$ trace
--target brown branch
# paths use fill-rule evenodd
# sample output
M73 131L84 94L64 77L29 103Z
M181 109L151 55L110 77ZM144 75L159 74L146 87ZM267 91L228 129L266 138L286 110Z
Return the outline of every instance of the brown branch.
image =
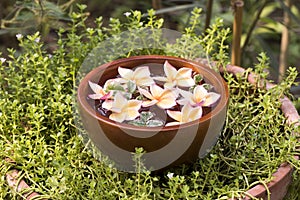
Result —
M206 9L206 15L205 28L204 30L208 29L210 24L211 19L212 11L213 0L207 0Z
M284 26L283 27L281 39L281 46L279 62L279 70L278 81L281 81L284 74L287 68L288 47L289 45L290 36L289 33L289 28L291 21L289 14L286 12L284 12L283 19ZM288 8L291 8L292 4L292 1L290 0L286 0L285 2Z
M162 8L161 0L152 0L152 6L154 10L158 10Z
M254 20L250 26L250 27L247 33L245 41L242 48L241 53L243 54L245 49L249 42L253 31L257 23L260 18L260 16L262 12L265 7L269 2L269 0L264 0L263 4L262 5L259 9L256 15Z
M232 47L231 64L240 66L239 65L241 64L241 48L240 44L242 31L242 24L243 10L244 2L241 0L236 0L233 2L234 14L233 33Z

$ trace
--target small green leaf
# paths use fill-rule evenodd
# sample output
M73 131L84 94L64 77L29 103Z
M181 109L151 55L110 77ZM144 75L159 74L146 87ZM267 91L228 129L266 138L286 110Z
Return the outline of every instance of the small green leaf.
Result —
M125 91L123 87L121 85L117 84L111 84L113 85L108 85L106 90L109 91L114 90L121 91Z
M149 111L147 112L141 112L140 117L140 119L144 122L146 122L155 116L156 115Z
M136 84L134 82L130 81L128 81L127 84L127 88L128 92L132 94L133 93L135 92L136 88Z
M163 126L164 124L164 122L160 120L149 120L146 125L148 127L152 127Z
M194 77L195 84L199 84L203 79L202 75L198 74L197 73Z

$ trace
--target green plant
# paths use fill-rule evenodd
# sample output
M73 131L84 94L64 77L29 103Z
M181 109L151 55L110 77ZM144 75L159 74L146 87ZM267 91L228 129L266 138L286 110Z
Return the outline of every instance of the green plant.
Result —
M12 32L21 32L25 33L29 31L29 32L33 30L34 32L38 30L45 36L49 34L50 29L55 29L65 24L61 21L69 21L70 19L65 11L76 1L74 0L66 1L60 5L46 0L41 0L31 1L25 0L27 1L16 1L14 7L11 11L5 18L1 20L1 24L0 25L1 29L8 30Z
M267 91L249 83L246 78L251 69L244 74L237 77L225 73L224 78L228 83L231 95L226 126L218 143L208 156L192 165L184 165L159 174L153 174L142 168L143 151L138 148L135 159L138 173L132 174L117 171L104 161L99 162L88 149L77 132L81 128L75 126L73 114L73 97L76 86L76 74L89 52L105 39L112 37L125 30L149 27L161 28L162 20L152 15L145 21L139 19L140 14L137 10L130 17L127 24L122 24L116 19L112 19L109 27L102 27L102 18L96 18L97 27L91 28L85 25L86 16L84 12L85 6L79 5L80 12L71 14L71 28L67 30L61 28L59 32L58 49L51 55L44 50L44 45L39 39L39 33L32 35L20 35L19 40L22 51L21 55L17 55L15 49L9 49L9 58L0 62L0 156L1 160L0 199L20 199L24 192L36 191L41 195L37 199L47 198L54 199L209 199L226 199L233 196L238 197L245 195L246 190L258 183L272 179L272 174L282 162L288 162L299 170L300 164L294 157L297 153L297 137L291 134L296 128L285 124L286 120L280 110L279 98L286 94L296 75L295 69L291 68L289 74L281 84ZM208 58L228 63L226 45L222 45L228 31L222 27L222 22L218 20L205 35L196 35L191 28L184 33L172 50L171 55L194 58L204 53L193 54L201 44L205 50L205 45L213 40L218 44L206 51ZM31 187L25 191L17 191L8 186L4 176L12 169L18 169L20 173L19 178L23 178ZM264 69L269 65L266 56L262 54L256 67L257 79L262 81L266 76ZM119 56L124 57L135 54L148 54L149 50L139 49L129 49L129 54ZM164 53L154 49L150 53ZM112 40L111 44L116 45L121 43L113 43L117 40ZM104 62L114 58L107 57ZM214 34L220 35L217 39Z

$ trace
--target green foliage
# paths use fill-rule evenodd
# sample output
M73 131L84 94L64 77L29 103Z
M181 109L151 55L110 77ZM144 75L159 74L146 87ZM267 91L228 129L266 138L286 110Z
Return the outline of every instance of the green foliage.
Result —
M139 118L129 122L129 124L132 124L138 126L142 126L153 127L162 126L164 125L164 121L158 119L154 119L155 115L155 114L149 111L147 112L142 112L141 111L140 116Z
M124 30L133 30L147 27L154 28L160 28L163 22L150 13L148 20L142 21L139 12L133 12L129 18L127 24L122 24L116 19L112 19L108 28L102 27L102 18L96 19L96 28L90 28L85 25L86 16L84 12L84 6L79 6L80 13L71 13L70 17L72 21L71 27L66 30L61 28L58 33L57 50L51 55L44 50L45 46L39 40L39 34L18 37L23 54L17 56L15 50L10 49L9 59L4 62L0 61L0 157L1 161L0 174L1 199L20 199L21 194L14 191L7 185L5 174L12 169L18 169L21 175L31 187L28 191L35 191L41 194L41 198L58 199L214 199L224 199L243 196L246 190L258 182L272 180L272 174L282 162L289 162L299 170L300 164L294 157L296 153L297 138L291 134L294 130L293 126L289 127L280 109L280 97L288 91L296 75L296 71L292 69L284 82L268 91L247 83L247 76L250 70L236 78L229 74L224 74L225 79L228 83L231 95L226 124L219 141L208 156L192 165L183 165L160 174L152 174L142 167L143 151L138 148L135 157L137 174L122 173L93 157L93 153L86 148L76 130L80 128L75 126L73 117L74 91L76 87L76 75L85 58L101 42L110 37L115 37ZM193 26L178 39L179 43L189 42L193 46L174 44L172 54L178 56L195 58L193 52L197 53L199 44L205 51L200 53L213 60L219 59L220 63L228 63L227 54L228 50L224 43L228 30L222 28L221 21L217 20L207 34L200 37L193 33ZM260 75L267 63L266 57L262 54L257 65L258 81L265 77ZM129 51L120 58L139 53L164 53L156 50L142 49L137 51L129 46ZM105 62L115 58L106 56ZM111 40L112 47L117 44L115 40Z
M11 10L11 12L7 14L7 17L1 21L1 29L5 29L17 33L22 33L35 31L39 30L44 37L49 33L50 29L56 29L59 27L64 25L63 21L69 21L70 19L65 11L71 6L74 1L75 0L71 0L66 2L61 2L60 1L61 5L45 0L38 0L34 1L15 1L15 9Z

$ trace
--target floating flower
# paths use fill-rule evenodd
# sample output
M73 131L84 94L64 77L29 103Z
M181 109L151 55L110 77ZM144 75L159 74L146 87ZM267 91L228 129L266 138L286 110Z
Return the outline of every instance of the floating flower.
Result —
M89 85L91 89L92 89L95 94L92 94L88 95L89 98L94 99L100 99L102 100L110 98L112 96L111 92L105 92L105 90L99 85L90 81L89 80Z
M194 88L193 93L192 93L188 91L182 90L178 88L179 93L180 93L183 98L183 99L177 101L179 104L184 105L188 103L193 106L210 106L217 102L221 95L213 92L209 92L202 86L204 85L198 85Z
M147 91L147 90L140 88L139 89L140 93L144 95L147 98L151 100L144 101L142 105L144 107L148 107L156 104L158 106L163 109L167 109L172 107L176 105L176 100L177 96L172 90L168 89L164 89L155 84L151 84L153 85L150 85L150 92Z
M177 122L170 122L165 125L167 126L178 125L184 123L185 123L199 119L202 115L202 107L193 107L189 104L185 104L182 108L181 111L177 111L167 110L167 114Z
M107 79L103 85L99 85L90 81L89 82L90 87L94 93L88 95L91 99L100 100L95 102L103 109L99 114L106 115L109 110L109 118L117 122L123 122L134 125L151 127L155 126L169 126L189 122L198 119L202 116L202 106L213 106L221 96L214 92L207 92L211 90L206 88L211 85L206 83L202 84L202 76L191 69L183 67L178 70L167 61L163 64L165 76L152 78L148 66L137 67L134 69L119 67L117 68L119 75L111 79ZM161 112L160 109L175 121L167 123L165 119L160 119L159 113L156 117L157 112ZM147 108L141 110L141 107L150 107L154 105L160 108L152 110ZM159 84L164 81L164 87ZM189 90L189 86L193 88L193 91Z
M174 67L167 61L165 61L164 66L164 71L166 75L166 77L156 77L153 79L160 81L165 82L164 87L167 88L171 88L177 85L177 86L186 87L190 87L194 85L195 83L192 77L192 69L188 68L185 67L181 68L177 71L175 67Z
M140 115L139 111L140 107L141 109L142 101L136 100L128 100L127 100L120 92L116 93L114 100L106 100L102 105L102 107L113 112L110 114L109 119L116 121L121 123L122 122L126 120L133 120L139 116Z
M121 77L120 81L124 83L131 81L137 85L138 86L148 86L154 83L154 81L150 76L150 74L149 67L145 66L144 67L140 67L136 68L133 72L133 70L121 67L118 68L118 71Z

